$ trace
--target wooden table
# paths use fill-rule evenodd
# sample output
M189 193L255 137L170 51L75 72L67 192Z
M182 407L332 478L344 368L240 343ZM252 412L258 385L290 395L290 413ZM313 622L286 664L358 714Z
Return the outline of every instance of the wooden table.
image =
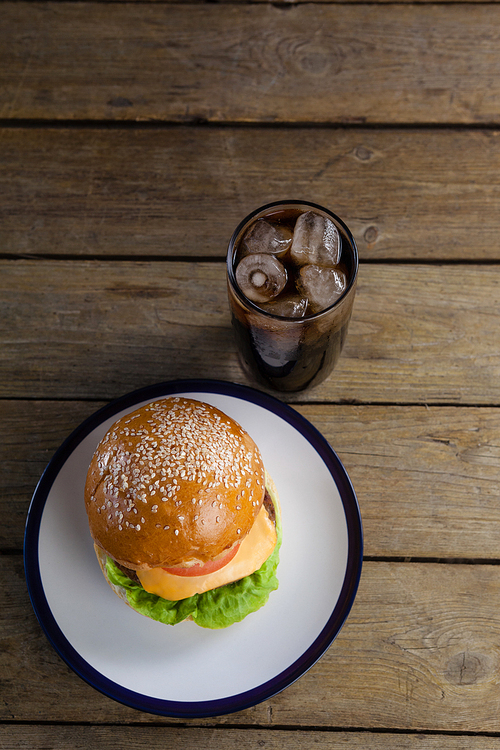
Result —
M333 2L297 3L79 2L24 0L0 4L0 387L2 515L1 534L1 748L242 748L491 749L500 745L500 4L493 2L391 3ZM137 712L101 695L75 675L51 648L30 606L23 570L23 530L30 499L44 466L67 434L101 405L133 389L174 378L204 377L246 383L237 361L226 301L224 256L233 227L250 211L266 202L286 198L310 199L336 211L353 230L360 252L359 287L346 347L336 374L312 392L287 399L327 437L348 470L359 498L365 533L365 559L357 599L338 640L306 675L273 699L239 713L212 719L184 721Z

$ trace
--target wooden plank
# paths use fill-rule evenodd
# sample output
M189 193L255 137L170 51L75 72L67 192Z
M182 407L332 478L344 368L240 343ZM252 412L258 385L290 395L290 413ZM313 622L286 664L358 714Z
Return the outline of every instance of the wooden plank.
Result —
M331 208L344 219L354 233L362 259L416 259L423 260L500 259L497 218L500 213L500 133L488 131L296 129L186 128L146 129L0 129L0 189L2 196L0 231L0 252L18 255L224 257L232 231L249 212L269 201L291 198L308 199ZM292 164L287 154L295 154Z
M498 708L498 660L500 585L497 566L387 563L364 564L358 595L350 615L336 641L313 668L278 696L256 707L227 716L195 723L276 727L300 727L416 731L499 733L500 727ZM3 602L0 612L3 680L0 719L12 721L77 722L104 724L132 722L139 724L180 723L126 708L92 689L63 664L42 633L28 602L20 557L1 556L0 562Z
M109 399L150 383L185 377L209 377L247 383L238 362L229 320L223 264L162 262L0 261L0 342L4 354L0 362L0 397L33 398ZM498 312L500 308L500 270L498 266L381 265L362 265L355 305L344 352L334 375L314 390L289 400L441 404L496 405L500 402L498 338Z
M40 394L40 383L45 396L50 396L44 387L51 380L56 398L70 396L71 381L87 379L92 371L86 392L81 391L80 398L107 398L110 391L127 391L139 368L142 385L178 377L216 376L229 380L238 370L230 326L223 264L62 262L6 261L0 271L0 308L5 315L0 325L5 342L9 342L0 365L0 379L9 394L12 387L20 394L13 381L21 379L27 386L30 398ZM209 363L213 352L217 360ZM103 394L99 382L105 384Z
M298 407L299 411L318 428L338 453L349 473L358 497L363 520L366 556L380 556L470 558L499 558L500 510L498 506L498 489L500 482L500 437L499 414L497 409L418 407L359 406L337 407L315 405Z
M308 405L296 407L322 433L339 455L349 473L359 500L364 530L364 551L366 556L411 557L422 558L499 559L500 513L498 506L498 487L500 483L500 433L498 409L491 408ZM89 402L27 401L0 401L0 418L3 440L0 444L0 493L1 503L0 550L21 550L26 516L30 499L37 482L53 453L76 426L103 404Z
M446 735L363 732L321 731L266 729L238 729L221 727L213 728L186 727L56 726L8 725L0 728L0 745L3 750L45 750L48 746L53 750L86 750L90 747L96 747L100 750L114 750L118 747L128 750L135 750L139 747L162 750L167 746L179 750L232 750L236 747L246 750L261 748L268 750L301 750L311 746L318 750L364 750L368 747L372 750L444 750L494 750L500 746L500 740L495 737L467 736L463 737Z
M170 3L191 5L195 2L202 2L205 0L132 0L136 3L147 2L153 2ZM314 0L315 3L319 4L323 3L328 4L339 4L343 5L347 4L366 3L366 0ZM448 3L457 2L470 4L479 3L484 3L484 0L441 0L441 2ZM247 0L218 0L222 4L232 4L245 3ZM393 3L395 0L371 0L375 4ZM267 4L272 4L275 0L253 0L253 2ZM398 4L413 3L415 0L398 0ZM435 0L419 0L423 3L435 3ZM124 0L104 0L107 2L121 2ZM296 3L296 0L285 0L291 4ZM490 0L494 3L499 2L500 0ZM103 0L92 0L95 2L100 2ZM67 0L59 0L64 3Z
M472 566L365 563L358 596L346 625L334 645L307 676L273 701L273 721L277 724L295 720L299 723L331 724L343 727L397 728L418 730L498 732L498 720L495 709L498 704L498 570L496 566Z
M0 463L2 470L0 477L0 503L2 523L0 530L0 550L22 550L25 523L30 501L37 484L47 464L63 441L82 421L96 411L100 404L89 402L72 402L0 401L0 422L2 426L2 440L0 444Z
M148 3L153 2L170 3L190 5L204 2L204 0L132 0L136 3L146 2ZM366 0L313 0L317 4L357 4L361 3L366 4ZM470 4L479 3L484 3L485 0L440 0L444 3L453 3L457 2ZM222 4L243 4L247 0L218 0ZM393 3L395 0L372 0L373 4L380 4ZM253 0L253 2L265 4L272 4L275 0ZM415 0L398 0L398 4L413 3ZM435 0L419 0L423 3L435 3ZM105 0L107 2L123 2L123 0ZM295 4L296 0L285 0L291 4ZM494 3L499 2L500 0L490 0ZM102 2L103 0L93 0L93 2ZM64 2L67 0L58 0Z
M171 4L118 3L4 2L1 8L3 43L0 49L0 118L29 118L196 121L224 122L411 123L498 123L500 86L497 68L498 41L492 30L500 25L500 9L497 4L392 5L336 4L235 4L194 4L190 6Z

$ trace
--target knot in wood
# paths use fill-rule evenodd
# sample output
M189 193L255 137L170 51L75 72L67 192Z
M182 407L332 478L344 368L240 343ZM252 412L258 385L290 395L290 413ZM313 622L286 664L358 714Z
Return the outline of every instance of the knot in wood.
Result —
M364 233L364 238L367 244L372 244L377 240L378 236L378 228L372 225L367 228Z
M451 684L458 685L472 685L482 681L486 678L488 671L487 656L476 652L466 652L457 653L449 662L445 674L446 678Z

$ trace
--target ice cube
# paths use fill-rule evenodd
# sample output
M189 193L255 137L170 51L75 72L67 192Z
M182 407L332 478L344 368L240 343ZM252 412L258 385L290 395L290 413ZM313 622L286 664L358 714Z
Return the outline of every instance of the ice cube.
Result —
M285 254L292 244L293 233L290 229L270 223L264 219L260 219L248 230L244 236L242 243L243 250L248 253L269 253L280 257Z
M347 285L346 276L341 270L314 265L308 265L301 268L299 273L298 284L299 289L309 300L311 310L315 313L325 309L335 303L345 290Z
M287 281L287 273L284 267L277 258L272 255L261 253L256 253L246 256L240 261L236 269L236 280L241 290L246 297L254 302L265 303L277 296L283 289Z
M305 316L308 304L308 300L306 297L294 296L287 296L268 303L262 306L262 309L276 316L282 317L301 318Z
M296 222L291 250L291 258L299 266L311 264L329 267L335 267L340 259L341 246L339 233L334 223L329 219L312 211L300 215Z

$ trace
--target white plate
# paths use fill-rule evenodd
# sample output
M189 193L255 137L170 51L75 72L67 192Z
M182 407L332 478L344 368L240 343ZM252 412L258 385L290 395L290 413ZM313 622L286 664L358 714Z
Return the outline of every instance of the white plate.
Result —
M57 652L78 675L103 693L124 704L150 713L181 717L202 717L219 715L247 708L283 690L312 666L333 641L342 626L354 601L362 566L362 525L355 493L340 460L320 433L293 409L267 394L239 385L217 381L189 380L160 384L131 393L101 409L76 429L57 451L42 476L34 494L27 519L24 548L25 571L32 605L45 633ZM171 627L149 619L126 607L107 585L95 557L84 506L83 491L87 470L97 443L116 419L147 401L177 393L211 403L235 419L249 432L261 450L266 468L277 486L282 508L283 539L278 570L279 589L271 594L267 604L241 622L222 630L205 630L188 621Z

